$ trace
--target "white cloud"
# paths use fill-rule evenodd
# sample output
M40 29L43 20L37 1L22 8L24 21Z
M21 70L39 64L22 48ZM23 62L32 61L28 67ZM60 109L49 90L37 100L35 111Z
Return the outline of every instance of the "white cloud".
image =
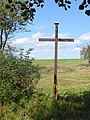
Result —
M41 52L49 52L49 49L45 49Z
M19 38L13 41L12 44L17 45L22 45L32 43L38 42L40 37L44 37L44 34L42 33L38 32L34 34L33 34L30 39L29 37L27 38L28 37L23 38Z
M89 32L85 34L84 34L79 37L79 39L84 40L90 40L90 32Z
M60 32L58 36L61 38L69 38L70 37L70 33L61 33L60 35Z
M31 38L32 39L39 39L40 37L44 37L44 33L38 32L34 34L33 34Z
M16 44L20 45L21 44L25 44L29 43L30 39L31 38L19 38L17 39L11 43L13 44L17 45Z
M49 46L47 47L51 46L51 43L49 42L42 42L37 44L36 43L36 47L44 47Z
M66 47L70 46L77 45L81 44L81 41L79 39L77 40L73 38L74 40L74 42L59 42L59 46L62 47ZM60 39L61 38L71 38L70 33L62 33L58 35ZM51 35L54 36L54 35L55 34Z
M73 49L74 52L78 52L79 53L81 49L82 48L77 47Z
M71 47L74 46L82 44L81 43L81 41L79 40L74 40L74 42L59 42L60 49L61 48Z
M59 49L63 49L64 48L65 49L67 47L73 46L81 44L81 41L79 40L74 40L74 42L58 42ZM45 42L38 42L36 45L36 47L46 47L44 46L49 47L51 48L51 46L54 47L55 43L53 42L46 41L48 42L43 41ZM71 38L69 37L65 37L70 34L69 33L64 33L66 34L61 34L59 35L63 37L64 35L64 38ZM43 35L42 33L43 37L45 37L44 35ZM53 35L52 34L52 36L53 36ZM47 38L48 37L46 37L46 38ZM51 38L51 37L50 36L50 38Z
M46 38L44 37L48 38L50 37L45 36L44 33L38 32L34 34L30 37L32 38L19 38L13 41L12 44L17 45L24 45L32 43L36 43L36 45L34 46L39 47L43 46L42 47L44 46L49 46L47 47L52 46L53 47L54 46L54 42L48 42L50 41L46 42L39 42L39 38ZM63 47L64 46L69 46L73 44L77 42L75 41L74 43L72 42L64 42L66 43L62 42L59 42L59 45ZM59 34L59 37L63 37L66 38L69 34L70 33L66 33L64 34ZM52 36L54 36L53 34Z
M74 44L78 45L82 43L81 42L80 40L74 40Z
M13 41L12 43L15 45L22 45L22 48L26 48L26 49L31 46L33 46L31 47L35 49L34 50L31 55L34 57L40 56L38 55L40 51L41 54L41 52L46 53L50 53L52 49L53 53L54 51L55 42L53 42L47 41L49 42L45 41L47 42L41 41L39 41L39 38L55 38L53 37L45 36L45 34L41 32L38 32L34 34L29 38L30 37L20 38L19 38ZM63 58L64 56L64 58L68 56L64 53L64 49L66 49L69 48L67 49L73 49L73 51L75 52L79 52L80 51L79 48L74 48L74 50L73 47L75 47L75 46L80 44L82 42L79 40L74 40L74 42L58 42L58 48L62 54L59 56ZM71 35L68 33L64 33L66 34L59 34L59 37L62 38L72 38L68 35Z

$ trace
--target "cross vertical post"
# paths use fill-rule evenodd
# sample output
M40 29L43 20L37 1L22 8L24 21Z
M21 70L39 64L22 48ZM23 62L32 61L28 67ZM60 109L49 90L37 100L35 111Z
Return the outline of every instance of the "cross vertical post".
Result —
M58 27L59 23L55 23L55 53L54 66L54 79L53 92L53 96L56 101L57 98L57 60L58 46Z
M39 38L39 41L45 41L43 42L48 41L52 41L50 42L54 41L55 43L55 53L54 66L54 77L53 90L53 94L54 100L57 100L57 61L58 47L58 42L74 42L74 39L68 38L58 38L58 27L59 23L55 23L55 38Z

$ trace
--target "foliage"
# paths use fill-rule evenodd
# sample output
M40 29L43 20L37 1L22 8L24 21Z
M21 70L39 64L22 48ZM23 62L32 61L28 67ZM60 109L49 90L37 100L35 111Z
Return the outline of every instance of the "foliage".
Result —
M9 104L3 108L2 109L1 113L1 118L3 118L3 120L7 119L12 120L12 119L15 120L17 119L22 120L22 119L27 120L90 120L90 91L86 91L79 94L70 93L66 93L62 94L58 100L59 101L54 101L52 97L49 96L51 95L46 95L45 93L41 92L37 92L32 98L29 102L25 102L24 107L21 107L20 105L16 105L18 104L11 102L13 103Z
M90 44L89 42L86 46L82 46L81 49L80 54L82 59L83 58L88 59L90 62Z
M86 9L85 12L85 14L89 16L90 14L90 8L89 10L90 4L90 0L82 0L81 4L79 6L79 10L83 10ZM56 4L58 4L59 7L63 7L66 11L69 7L70 9L71 2L73 1L69 0L54 0ZM42 4L44 0L29 0L32 1L39 2L39 4L37 4L37 7L38 5L39 7L41 2ZM43 3L41 6L41 7L43 7ZM10 1L12 0L7 0ZM78 0L74 0L76 1Z
M0 13L1 19L0 17L1 21L0 24L0 28L4 29L2 28L6 29L12 25L13 25L12 21L13 22L14 21L14 25L15 23L18 28L18 25L24 25L28 22L32 23L31 22L33 21L34 17L36 11L34 7L36 7L33 5L37 5L37 7L41 6L42 8L43 4L42 5L43 1L44 0L30 0L30 1L28 0L24 2L21 0L17 1L19 0L15 0L11 2L10 2L11 0L10 1L8 0L9 2L2 2L0 5Z
M30 0L30 1L28 0L23 2L22 0L12 0L14 1L10 0L5 0L5 1L3 0L0 4L0 49L4 49L7 41L12 33L18 30L25 30L25 25L28 23L32 24L32 23L34 19L35 11L36 13L35 4L38 7L43 7L43 0Z
M2 104L6 104L13 101L14 102L18 103L22 98L27 99L25 100L29 100L33 93L34 93L35 87L40 77L39 71L39 67L33 64L33 60L28 57L31 50L31 49L28 51L27 51L26 55L21 54L23 55L20 58L18 54L18 57L15 57L13 54L13 52L4 52L0 51L0 101Z
M90 0L82 0L82 2L79 6L79 10L83 10L86 9L85 12L85 14L89 16L90 14L90 8L89 10L90 4ZM59 7L64 7L64 8L66 11L69 7L70 9L71 0L55 0L55 3L58 4ZM76 1L78 0L74 0Z

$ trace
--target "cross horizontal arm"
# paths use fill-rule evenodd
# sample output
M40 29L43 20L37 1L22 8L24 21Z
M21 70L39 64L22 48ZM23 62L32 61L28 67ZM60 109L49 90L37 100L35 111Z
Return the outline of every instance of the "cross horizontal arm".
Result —
M58 41L65 42L74 42L74 39L64 38L58 38ZM55 38L39 38L39 41L55 41Z

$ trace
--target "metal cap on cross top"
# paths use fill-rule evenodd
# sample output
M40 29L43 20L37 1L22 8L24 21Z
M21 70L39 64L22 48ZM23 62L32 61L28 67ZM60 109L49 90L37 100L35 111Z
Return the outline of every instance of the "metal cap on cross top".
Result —
M53 96L56 101L57 99L57 58L58 52L57 54L58 50L58 43L59 41L64 42L74 42L74 39L68 38L58 38L58 28L59 22L55 22L54 25L55 23L55 38L39 38L39 41L55 41L55 53L54 66L54 78L53 91Z
M56 22L53 24L58 25L59 25L59 22Z

